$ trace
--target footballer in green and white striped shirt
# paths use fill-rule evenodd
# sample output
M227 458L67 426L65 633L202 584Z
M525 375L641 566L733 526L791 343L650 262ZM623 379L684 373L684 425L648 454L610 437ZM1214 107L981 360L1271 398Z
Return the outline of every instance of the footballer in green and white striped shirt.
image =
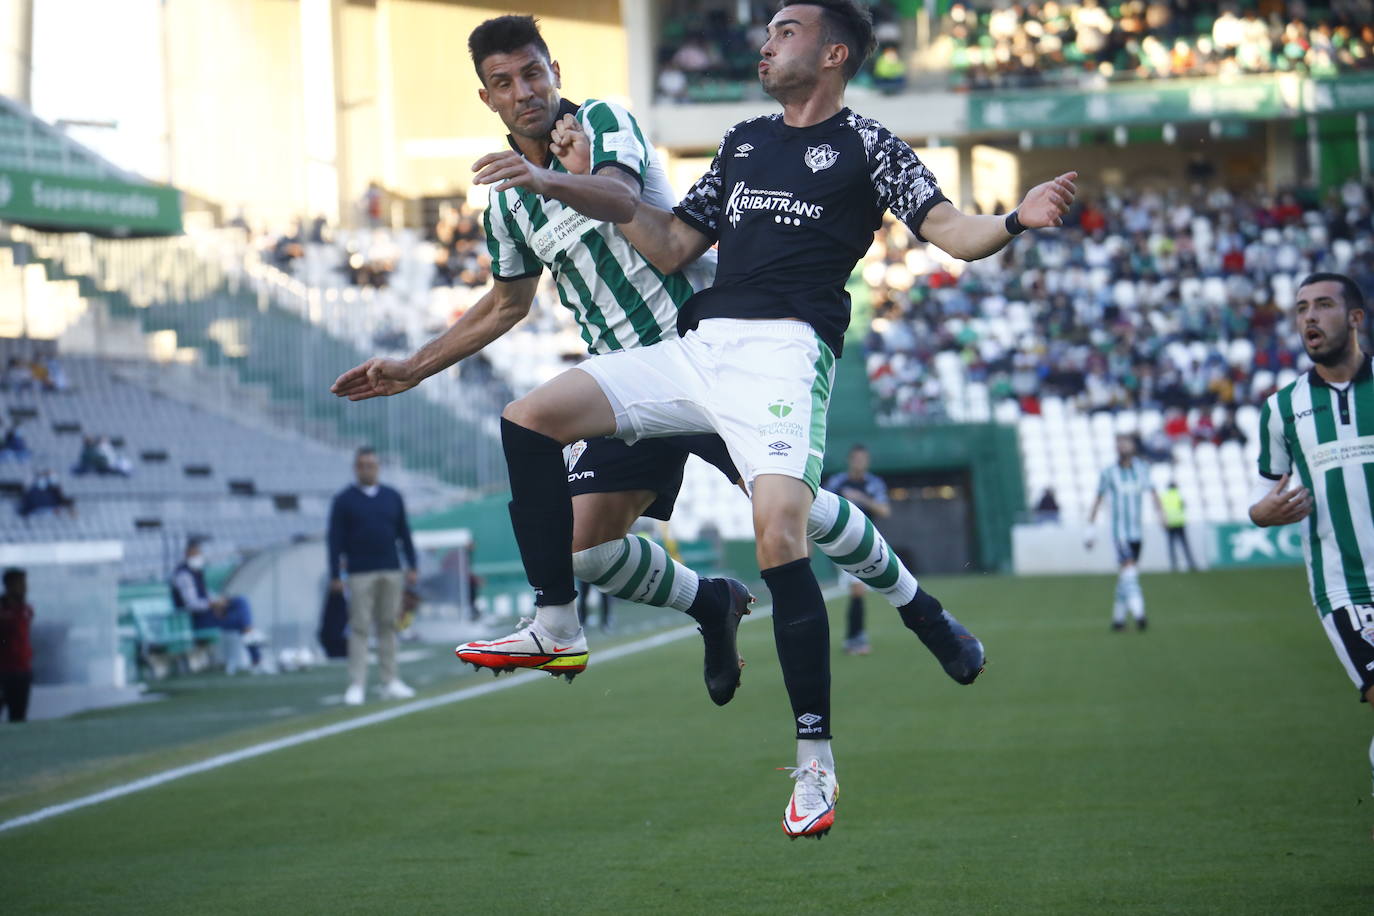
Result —
M1163 519L1163 510L1150 478L1148 464L1137 455L1137 444L1133 434L1119 434L1116 438L1117 462L1102 471L1100 476L1098 492L1088 519L1089 533L1086 546L1091 548L1093 539L1091 529L1104 502L1109 504L1111 529L1119 570L1113 605L1112 628L1116 632L1124 629L1128 609L1138 629L1143 630L1147 627L1144 596L1139 581L1138 565L1143 539L1143 496L1148 492L1153 499L1159 517Z
M1259 482L1249 517L1260 527L1302 522L1303 543L1312 600L1335 651L1364 701L1374 702L1374 478L1374 373L1359 340L1365 317L1363 293L1349 277L1332 273L1316 273L1306 278L1298 289L1294 317L1313 368L1266 399L1261 411ZM1371 768L1374 768L1374 743L1370 743ZM1299 486L1288 488L1295 473Z

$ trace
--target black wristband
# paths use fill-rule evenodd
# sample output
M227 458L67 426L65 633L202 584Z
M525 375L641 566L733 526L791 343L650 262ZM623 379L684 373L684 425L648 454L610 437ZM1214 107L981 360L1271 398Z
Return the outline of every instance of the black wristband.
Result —
M1016 209L1007 214L1005 221L1005 229L1013 236L1019 235L1027 229L1020 221Z

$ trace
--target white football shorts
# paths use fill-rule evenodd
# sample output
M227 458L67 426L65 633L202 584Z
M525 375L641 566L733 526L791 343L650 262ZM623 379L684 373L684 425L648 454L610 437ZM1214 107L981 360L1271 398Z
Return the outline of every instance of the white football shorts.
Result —
M651 346L596 356L578 366L594 378L614 408L618 437L630 443L646 438L714 432L721 436L748 487L761 474L776 474L806 481L814 493L819 485L826 434L826 415L834 378L834 354L809 325L800 321L709 318L684 337L665 340Z

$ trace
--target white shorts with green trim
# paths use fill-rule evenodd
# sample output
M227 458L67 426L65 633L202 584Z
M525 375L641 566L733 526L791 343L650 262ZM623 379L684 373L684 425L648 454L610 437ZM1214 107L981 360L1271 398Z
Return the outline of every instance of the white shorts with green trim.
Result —
M721 436L748 487L758 475L775 474L804 480L814 492L818 489L826 435L826 417L834 376L834 354L807 323L788 320L754 320L709 318L683 338L666 340L651 346L596 356L578 366L594 378L614 409L617 426L616 436L630 443L646 438L713 432Z

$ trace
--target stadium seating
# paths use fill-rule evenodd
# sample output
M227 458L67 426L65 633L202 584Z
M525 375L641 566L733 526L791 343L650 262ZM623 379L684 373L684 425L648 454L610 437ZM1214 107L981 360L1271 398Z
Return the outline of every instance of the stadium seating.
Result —
M267 427L263 418L243 409L234 414L211 411L189 400L198 372L185 366L168 369L79 358L62 358L71 389L64 393L30 392L4 395L5 421L19 420L33 455L28 464L0 464L0 479L9 491L23 487L34 468L49 467L57 472L65 492L76 500L76 517L47 513L21 520L10 506L0 507L0 541L118 539L126 545L125 576L130 579L164 575L191 534L211 536L206 552L215 560L233 559L245 552L322 532L332 493L349 481L350 453ZM76 475L69 473L80 450L83 433L114 436L134 462L132 477ZM399 470L392 475L419 508L451 495L449 490ZM178 382L175 398L165 392L171 385L144 382L155 372L169 372ZM0 356L16 350L17 343L5 340Z
M339 400L327 391L334 376L371 356L375 314L361 297L313 289L247 256L241 235L214 232L179 238L110 242L81 235L44 235L13 227L0 242L14 262L44 268L50 280L77 279L85 297L100 301L109 319L134 324L137 334L153 340L161 358L230 369L237 381L260 388L270 399L275 421L313 439L353 444L369 442L418 471L429 473L456 486L483 489L499 486L504 477L494 416L509 398L509 391L478 364L431 379L414 397L354 404Z

